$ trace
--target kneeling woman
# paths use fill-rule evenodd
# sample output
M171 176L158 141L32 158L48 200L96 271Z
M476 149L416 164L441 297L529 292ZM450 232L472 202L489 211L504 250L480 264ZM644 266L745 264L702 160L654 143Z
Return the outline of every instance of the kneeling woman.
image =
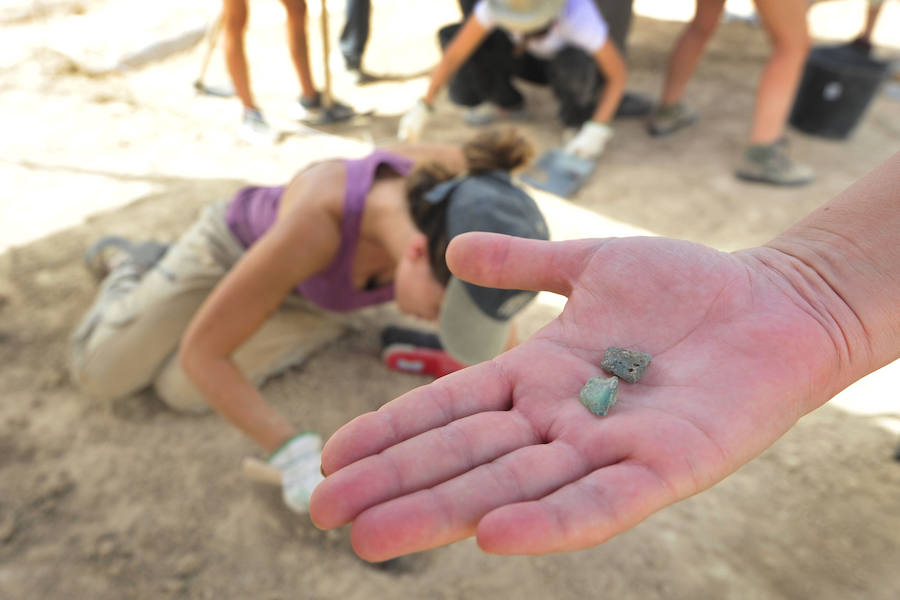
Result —
M441 341L449 353L467 365L491 358L513 342L511 318L535 293L481 288L452 278L444 258L451 237L469 231L489 231L546 240L548 227L532 199L510 182L510 171L524 165L534 153L530 144L513 129L486 131L459 148L440 146L408 146L377 150L362 159L317 161L299 172L285 187L245 187L232 199L211 204L189 230L168 249L120 244L130 251L94 253L106 257L107 273L95 302L71 338L72 375L85 391L97 397L120 397L151 385L169 406L186 412L212 407L270 453L270 462L282 471L285 500L294 510L304 510L319 476L321 438L315 434L302 434L266 402L256 388L267 378L303 361L310 353L343 333L354 310L394 300L401 312L440 322Z

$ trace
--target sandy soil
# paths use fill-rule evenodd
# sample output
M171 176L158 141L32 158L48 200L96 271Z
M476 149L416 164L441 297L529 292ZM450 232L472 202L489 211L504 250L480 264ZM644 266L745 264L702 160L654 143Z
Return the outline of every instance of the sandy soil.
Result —
M149 392L102 404L77 392L64 371L67 335L90 302L95 288L80 264L81 251L98 235L109 233L169 239L177 235L205 203L231 193L244 183L279 183L312 158L365 152L369 145L390 140L400 114L426 85L420 76L358 88L336 71L336 93L370 115L321 133L295 130L277 147L257 148L237 142L232 132L240 110L235 101L194 95L203 45L121 74L93 75L59 50L63 33L93 31L86 25L99 23L123 40L141 28L142 17L90 20L117 3L100 0L17 2L0 11L0 175L5 191L0 210L0 599L300 598L586 598L745 598L894 599L900 596L900 463L891 459L898 437L878 423L897 424L900 381L895 363L803 420L770 450L712 490L667 509L603 546L575 553L531 558L484 556L471 540L378 565L365 564L353 555L346 530L324 533L283 507L277 490L245 481L238 467L243 456L259 454L250 442L215 416L188 418L172 414ZM900 143L900 104L880 95L850 141L837 143L793 134L795 154L818 168L820 179L802 190L776 190L739 183L730 174L748 126L756 78L768 51L763 32L744 23L728 23L715 38L689 93L704 117L698 126L668 140L650 140L638 122L617 122L615 139L588 186L569 203L539 193L557 237L629 234L638 231L689 239L729 250L764 242L896 151ZM268 383L264 395L299 424L330 434L346 421L428 380L389 372L379 362L377 328L342 339L304 366ZM435 63L434 30L457 17L454 3L384 1L376 2L368 66L371 71L413 76ZM257 92L267 113L281 123L297 88L283 44L282 14L276 2L254 3L248 43ZM660 85L660 68L681 24L638 17L630 39L631 89L653 94ZM543 150L560 142L550 97L543 89L526 89L535 119L523 124ZM430 139L457 143L473 132L459 121L459 111L442 99ZM528 313L527 329L537 329L560 305L546 297ZM220 52L204 80L225 84ZM420 30L397 40L399 22L421 23ZM385 309L371 315L374 326L397 318ZM850 413L838 407L867 404L870 414ZM343 2L329 4L336 31Z

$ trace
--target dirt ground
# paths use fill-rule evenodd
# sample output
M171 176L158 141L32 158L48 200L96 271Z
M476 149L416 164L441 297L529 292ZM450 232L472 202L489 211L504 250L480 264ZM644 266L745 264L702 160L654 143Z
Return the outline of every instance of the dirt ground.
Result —
M375 1L367 68L403 77L359 88L337 67L336 94L369 115L320 133L295 129L277 147L252 147L235 140L238 103L193 92L204 49L203 43L124 73L94 74L60 50L65 33L82 42L128 38L148 23L143 13L119 12L120 22L103 16L115 1L14 0L0 18L0 238L0 600L77 599L495 598L744 599L897 599L900 595L900 462L891 459L899 437L881 425L900 423L898 364L890 365L807 417L762 456L705 493L663 510L626 534L592 550L539 557L499 557L482 554L472 540L376 565L364 563L350 549L348 531L322 532L284 507L277 490L246 481L238 468L243 457L261 453L217 416L190 418L170 413L150 391L103 404L76 391L65 370L66 339L96 290L79 261L85 246L102 233L174 239L206 203L249 183L280 183L313 158L358 154L393 137L399 116L426 86L421 74L437 61L434 31L458 16L454 2ZM614 140L589 184L569 202L538 193L556 238L641 232L683 238L730 250L764 242L900 149L900 103L880 94L851 139L839 143L792 133L795 155L815 166L820 178L806 189L780 190L740 183L730 175L747 130L755 83L768 48L763 31L744 22L724 23L690 87L690 98L703 117L696 127L666 140L649 139L638 121L618 121ZM372 328L346 337L304 365L266 384L263 394L295 422L329 435L352 417L378 406L428 379L390 372L379 363L377 327L398 317L387 308L371 314ZM282 124L297 87L284 46L283 17L277 2L255 2L247 44L257 93L267 114ZM682 24L637 16L629 39L630 89L655 95L668 51ZM525 89L534 118L522 124L543 151L561 141L547 90ZM429 139L457 143L475 131L461 124L459 112L442 96ZM558 299L543 297L527 314L526 332L540 326L560 310ZM204 81L226 84L219 48ZM343 2L330 2L333 36L339 29ZM319 36L312 37L317 82L322 82ZM841 408L866 403L876 407L864 414ZM164 1L139 10L163 11ZM886 46L888 55L900 55L900 46Z

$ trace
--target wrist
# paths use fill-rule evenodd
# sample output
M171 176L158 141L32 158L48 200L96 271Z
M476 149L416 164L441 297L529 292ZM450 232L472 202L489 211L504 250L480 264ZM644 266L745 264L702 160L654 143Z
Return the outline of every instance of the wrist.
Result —
M418 103L429 113L433 113L434 109L431 101L430 101L423 97L418 100Z
M824 335L806 358L810 365L810 387L822 391L821 399L827 400L855 381L894 359L900 345L895 336L893 347L877 339L890 325L873 317L869 301L880 294L870 286L877 280L863 262L845 247L846 240L832 239L821 231L796 228L760 248L754 254L767 268L767 274L786 294L793 304L812 320Z
M900 187L900 152L768 244L808 263L828 287L829 306L837 324L848 340L852 353L848 358L857 378L900 358L900 247L896 240L896 232L900 230L900 211L897 202L897 191Z
M593 119L585 122L585 126L600 132L607 134L612 134L613 129L609 123L596 120L597 119Z
M305 431L303 432L294 434L283 440L281 444L270 453L266 460L271 464L282 469L289 464L299 456L306 455L320 451L322 443L321 437L316 433L312 431Z
M764 316L762 336L768 339L767 353L775 357L780 371L769 375L783 382L778 392L782 402L793 405L794 418L799 418L822 405L855 380L850 348L860 345L859 330L844 330L838 322L845 319L844 308L836 300L828 283L808 261L785 240L754 248L735 252L734 256L747 265L749 285L753 290L751 300L743 310Z

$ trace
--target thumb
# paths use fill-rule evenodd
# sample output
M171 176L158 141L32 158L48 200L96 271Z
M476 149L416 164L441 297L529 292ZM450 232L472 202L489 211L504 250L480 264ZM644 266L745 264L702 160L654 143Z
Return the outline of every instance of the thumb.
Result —
M577 278L590 255L596 250L597 240L579 240L559 242L536 240L485 232L470 232L453 238L448 247L446 256L449 269L459 278L474 284L489 287L538 291L547 291L567 296L571 293L573 283Z

